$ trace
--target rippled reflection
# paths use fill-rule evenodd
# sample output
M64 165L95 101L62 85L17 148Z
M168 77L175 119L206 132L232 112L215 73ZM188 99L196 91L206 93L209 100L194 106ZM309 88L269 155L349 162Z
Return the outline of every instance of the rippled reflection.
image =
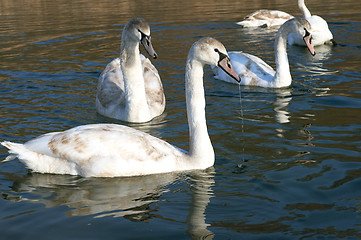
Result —
M109 216L116 217L123 217L132 221L141 221L145 222L152 218L162 218L159 207L156 203L163 200L161 195L171 190L168 186L176 183L174 182L186 180L187 175L174 173L166 174L158 174L146 176L117 178L80 178L76 176L30 173L15 181L11 187L12 191L2 193L2 199L14 202L20 202L24 201L32 203L39 203L43 204L45 208L53 208L59 206L66 206L70 209L66 213L67 216L84 216L91 215L95 218L100 218ZM193 171L189 173L189 191L191 199L186 222L188 226L188 234L194 239L213 239L213 233L207 229L210 225L206 223L206 219L205 210L213 194L212 188L214 184L214 169L210 168L205 171Z
M64 205L70 208L67 212L67 216L74 216L93 215L97 217L112 216L116 217L125 216L134 216L134 218L139 220L150 217L149 205L157 201L163 192L167 191L166 186L177 179L177 175L173 174L153 175L142 177L118 178L92 178L86 179L65 175L42 174L36 173L29 173L21 179L14 182L12 188L16 194L20 196L21 201L28 201L34 203L42 203L47 208ZM26 193L31 193L31 198L21 197Z
M279 90L276 91L276 99L273 105L274 105L275 117L277 122L280 123L286 123L290 122L290 117L287 107L292 99L291 91L288 87L287 89L283 89Z

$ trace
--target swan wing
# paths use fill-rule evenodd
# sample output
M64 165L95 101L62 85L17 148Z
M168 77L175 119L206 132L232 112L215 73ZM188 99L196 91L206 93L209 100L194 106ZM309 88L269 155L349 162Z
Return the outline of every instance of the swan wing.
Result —
M288 20L292 18L293 18L293 16L285 12L277 10L267 10L261 9L263 10L258 10L246 16L243 21L238 22L237 24L242 26L245 27L268 27L279 26L281 25Z
M118 111L125 108L125 104L124 83L122 71L120 67L120 59L116 58L108 64L102 73L99 78L97 90L96 101L96 107L98 112L103 115L116 118Z
M158 71L148 58L141 54L141 60L143 68L143 72L147 102L151 112L152 118L154 117L162 114L165 108L165 97L163 87Z
M178 165L179 159L183 159L187 156L184 152L164 141L145 133L126 126L111 124L93 124L89 125L84 125L67 130L68 131L45 134L24 144L6 143L11 153L16 154L31 169L38 172L55 173L79 175L87 177L93 176L100 177L128 176L149 174L182 170Z

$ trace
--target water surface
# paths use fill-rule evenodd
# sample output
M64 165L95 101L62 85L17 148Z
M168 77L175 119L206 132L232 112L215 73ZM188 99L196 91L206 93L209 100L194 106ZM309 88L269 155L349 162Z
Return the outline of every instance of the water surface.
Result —
M290 88L276 90L253 87L240 87L215 80L208 66L205 70L206 108L208 129L216 154L215 167L204 171L129 178L98 179L73 176L30 173L18 160L0 163L0 223L1 239L174 239L361 239L361 205L360 102L361 7L354 1L317 0L307 3L311 12L323 16L327 21L339 45L335 47L316 47L316 56L312 57L305 48L293 47L288 48L293 83ZM95 111L96 80L108 62L119 54L121 36L124 25L131 17L142 16L151 24L153 45L159 56L153 63L157 67L164 85L167 102L166 113L149 123L131 126L161 138L181 148L188 149L188 130L185 112L184 81L185 60L191 44L203 36L212 36L222 41L228 50L241 50L258 56L274 66L273 40L276 31L267 29L248 30L239 28L235 23L251 11L262 8L283 10L299 16L295 1L175 1L51 1L47 0L27 1L0 1L0 108L0 140L24 142L46 132L63 130L83 124L108 122L125 124L99 115ZM0 159L6 159L6 148L0 148Z

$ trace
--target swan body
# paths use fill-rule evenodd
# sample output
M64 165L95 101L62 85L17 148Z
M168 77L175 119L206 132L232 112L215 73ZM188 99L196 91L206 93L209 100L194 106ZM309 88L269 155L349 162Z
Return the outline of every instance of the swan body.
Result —
M36 172L46 173L80 175L86 177L108 177L141 175L208 168L214 164L214 151L207 130L205 115L205 103L203 83L203 66L207 64L218 65L235 78L239 78L233 70L227 53L223 45L215 39L209 38L203 38L194 44L190 50L187 61L185 78L187 111L189 128L190 142L189 152L184 151L158 138L126 126L113 124L93 124L80 126L61 132L48 133L22 144L5 141L1 144L9 149L10 158L17 157L30 169Z
M243 21L237 22L237 24L242 26L243 27L272 27L279 26L286 22L288 20L294 18L293 16L285 12L277 10L267 10L261 9L263 10L258 10L246 16Z
M149 59L139 53L139 42L143 45L151 57L156 58L157 56L152 46L150 39L150 27L143 18L134 18L129 21L124 28L121 46L121 56L111 61L99 77L96 98L96 106L97 112L105 116L123 121L136 123L147 122L162 114L165 108L165 97L161 80L157 70L152 64Z
M277 88L286 87L290 85L292 81L287 54L287 37L289 33L295 31L303 37L311 54L314 55L315 53L313 46L311 43L311 36L309 32L310 28L310 24L303 18L293 18L282 25L278 31L275 40L275 50L276 70L275 70L258 57L242 52L230 52L228 53L235 71L241 80L240 84L244 85L265 87L272 88ZM215 75L215 78L221 80L232 83L238 83L230 78L219 68L213 66L213 71Z

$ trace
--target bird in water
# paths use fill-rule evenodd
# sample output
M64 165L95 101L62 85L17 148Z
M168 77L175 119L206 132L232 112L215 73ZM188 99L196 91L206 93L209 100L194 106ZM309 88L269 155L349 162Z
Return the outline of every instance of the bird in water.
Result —
M16 157L34 172L60 174L80 175L84 177L111 177L143 175L208 168L214 164L215 157L213 147L207 129L205 111L205 97L203 83L203 68L206 64L218 66L239 82L239 76L234 72L225 48L222 43L212 38L206 37L195 42L190 49L186 63L185 84L186 105L189 130L189 152L185 151L174 146L165 141L135 129L123 125L111 124L93 124L80 126L61 132L52 132L40 136L23 144L6 141L0 143L9 149L8 161Z

